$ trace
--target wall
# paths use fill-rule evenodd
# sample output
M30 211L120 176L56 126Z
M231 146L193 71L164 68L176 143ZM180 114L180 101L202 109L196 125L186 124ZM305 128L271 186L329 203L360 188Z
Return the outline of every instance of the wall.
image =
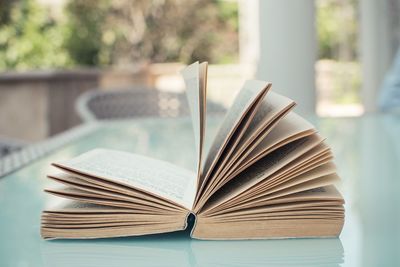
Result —
M31 141L37 141L61 132L81 123L75 111L75 102L79 95L88 90L111 87L124 87L139 84L149 85L150 81L149 74L147 70L147 66L143 66L133 68L129 70L94 70L52 71L41 71L18 73L12 72L8 72L0 74L0 135Z

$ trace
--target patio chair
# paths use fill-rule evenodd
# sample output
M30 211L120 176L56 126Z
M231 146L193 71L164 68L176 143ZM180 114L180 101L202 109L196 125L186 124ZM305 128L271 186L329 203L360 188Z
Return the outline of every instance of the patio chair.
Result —
M26 144L25 142L13 139L0 136L0 158L1 158L15 151L17 151L24 147Z
M153 88L139 87L134 88L113 90L107 90L103 91L97 90L88 91L78 98L76 105L77 112L83 121L87 122L99 120L122 119L127 118L150 117L173 117L188 116L190 112L185 94L159 91ZM222 106L215 103L207 103L208 112L213 113L222 113L226 110Z

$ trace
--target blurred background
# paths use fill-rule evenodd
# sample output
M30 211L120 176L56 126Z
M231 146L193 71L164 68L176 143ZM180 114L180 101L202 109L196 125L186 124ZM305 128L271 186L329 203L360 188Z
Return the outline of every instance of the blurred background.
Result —
M84 1L64 0L0 0L0 135L5 140L13 140L21 142L35 142L64 131L83 122L76 110L76 103L83 92L94 90L107 91L144 86L167 92L182 92L184 87L178 71L185 65L198 60L209 62L209 95L212 100L224 106L228 106L246 79L256 78L271 81L274 89L296 100L299 104L298 111L304 114L316 114L320 116L359 116L365 113L377 111L377 95L385 74L392 63L399 41L400 0L314 0L290 1L274 0L158 0L154 1L136 0L88 0Z

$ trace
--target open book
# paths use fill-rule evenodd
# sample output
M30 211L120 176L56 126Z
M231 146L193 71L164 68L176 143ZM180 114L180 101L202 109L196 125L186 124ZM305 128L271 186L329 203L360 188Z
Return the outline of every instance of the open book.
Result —
M209 150L205 153L206 98L207 80L207 64L197 62L184 69L182 74L185 81L195 136L197 159L195 172L180 167L167 162L125 152L102 149L95 149L70 160L53 163L60 171L47 177L61 184L59 188L44 191L65 199L59 206L42 212L41 233L44 238L95 238L142 235L182 230L187 227L189 218L195 218L191 236L198 239L247 239L313 237L330 237L339 235L344 223L344 200L333 184L339 180L330 149L312 125L292 111L295 104L292 100L271 91L271 83L254 80L246 82L223 119Z

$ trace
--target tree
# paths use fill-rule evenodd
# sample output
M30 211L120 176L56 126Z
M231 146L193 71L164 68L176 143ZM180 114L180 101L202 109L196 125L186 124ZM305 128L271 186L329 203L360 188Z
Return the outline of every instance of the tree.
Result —
M358 29L356 14L358 2L357 0L317 0L317 18L319 46L319 58L332 58L347 61L351 61L357 58L357 51Z
M66 51L62 48L63 38L62 34L55 20L53 20L46 10L37 5L35 1L31 0L8 1L2 0L0 4L0 69L19 69L64 67L70 65L69 57Z
M67 7L69 34L67 38L66 46L72 57L77 63L85 65L123 65L145 60L155 62L181 61L186 63L197 60L207 60L211 62L220 62L229 59L235 58L238 48L237 4L224 1L208 0L196 0L190 1L176 0L154 1L137 0L133 1L129 0L112 1L106 0L70 1Z
M64 10L65 16L56 18L52 16L51 12L33 0L0 0L0 69L64 68L78 65L91 66L128 65L139 61L158 62L180 61L186 63L198 60L206 60L212 63L231 62L236 60L238 52L238 16L237 3L223 0L160 0L156 1L134 0L68 0Z

